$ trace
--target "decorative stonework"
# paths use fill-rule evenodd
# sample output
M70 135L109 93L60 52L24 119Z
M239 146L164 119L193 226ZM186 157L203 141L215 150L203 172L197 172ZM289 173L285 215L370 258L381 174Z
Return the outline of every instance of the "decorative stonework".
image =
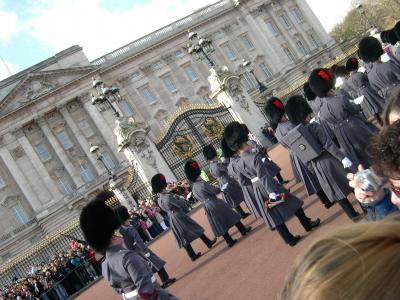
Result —
M164 62L168 64L172 63L175 59L175 57L171 54L166 54L162 56L161 57L161 58Z
M47 93L56 88L57 88L57 83L51 82L44 79L43 80L37 81L32 82L26 89L23 94L25 99L21 100L23 102L28 102Z
M121 117L115 122L116 126L114 132L117 137L118 151L122 151L125 147L129 146L132 142L140 147L141 141L144 141L149 131L149 127L143 123L135 122L133 118Z
M17 147L11 150L11 154L14 159L16 160L23 157L25 154L25 153L22 147L20 146Z
M153 72L153 64L151 63L147 64L146 64L139 67L140 71L144 73L146 75L148 75Z

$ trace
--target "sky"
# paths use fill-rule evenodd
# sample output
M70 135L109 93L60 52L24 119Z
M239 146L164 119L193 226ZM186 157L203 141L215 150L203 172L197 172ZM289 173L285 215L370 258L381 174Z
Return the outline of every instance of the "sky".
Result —
M217 0L94 0L0 0L0 80L10 76L8 69L13 73L20 71L45 59L73 45L81 45L89 60L93 60L138 38L189 14L198 9ZM328 31L345 16L350 7L350 0L337 0L333 1L321 0L306 0L320 20L322 24Z

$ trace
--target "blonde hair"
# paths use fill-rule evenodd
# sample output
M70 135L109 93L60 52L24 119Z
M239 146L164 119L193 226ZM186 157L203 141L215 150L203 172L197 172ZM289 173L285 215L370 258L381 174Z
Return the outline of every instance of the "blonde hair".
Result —
M398 219L391 218L383 221L351 225L340 229L314 242L304 254L297 258L294 268L288 277L281 295L281 300L359 300L374 299L385 300L400 299L400 223Z

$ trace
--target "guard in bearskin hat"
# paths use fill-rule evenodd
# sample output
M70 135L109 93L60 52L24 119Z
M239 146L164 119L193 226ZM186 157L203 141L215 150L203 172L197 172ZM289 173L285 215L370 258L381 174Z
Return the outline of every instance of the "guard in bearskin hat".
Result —
M150 249L146 245L135 228L130 224L131 217L128 210L125 206L117 206L114 210L121 223L119 230L120 233L123 237L125 245L128 249L135 251L140 255L151 263L152 271L157 272L162 282L162 287L166 288L177 280L174 278L170 278L167 272L164 267L166 262L158 256Z
M385 99L389 96L393 88L399 84L400 78L400 65L393 61L392 59L386 62L381 62L381 57L384 52L381 43L376 38L372 37L364 37L359 43L359 48L358 52L359 56L363 61L368 63L372 63L372 67L368 74L368 77L370 84L375 91Z
M205 181L200 178L201 170L197 162L193 160L189 160L184 167L185 174L188 180L193 183L192 192L195 198L199 200L203 205L208 221L213 232L216 237L222 236L230 248L238 241L233 239L229 233L229 229L234 226L236 226L243 237L251 230L251 227L245 227L240 220L241 216L233 210L226 202L222 201L224 194L219 188Z
M364 73L358 72L359 65L357 57L352 57L347 60L346 64L346 68L350 74L343 85L343 88L347 89L347 90L354 99L363 96L363 100L360 105L362 109L364 116L368 119L375 119L383 127L383 122L380 116L383 110L384 100L369 84L368 76Z
M355 210L347 198L347 195L351 193L352 189L348 184L344 167L350 161L340 150L326 134L321 125L315 122L310 124L311 115L312 111L305 99L301 96L296 95L289 98L285 105L286 114L290 122L295 126L284 138L285 144L289 146L293 153L306 165L312 167L325 194L331 203L338 202L350 219L355 220L359 218L359 214Z
M264 162L271 177L276 177L276 178L280 184L284 185L288 183L290 181L285 180L280 173L281 169L275 162L274 163L270 157L269 157L267 149L260 144L250 132L248 128L245 124L241 124L248 135L249 139L248 144L251 147L253 152L256 153L261 156L262 161Z
M184 212L185 203L183 198L171 192L172 186L168 185L165 177L161 174L156 174L151 180L152 189L154 194L158 194L158 204L161 209L168 213L170 226L179 248L184 248L193 262L201 256L201 252L195 252L190 243L199 238L203 241L206 246L210 248L216 243L217 239L211 240L204 234L204 229Z
M268 174L265 165L259 156L251 152L251 147L247 144L248 136L242 125L237 122L232 122L224 129L224 138L227 145L232 151L236 152L240 155L240 159L236 164L236 170L252 182L255 193L258 208L264 221L271 230L276 229L286 243L292 246L296 245L301 238L300 236L293 236L284 223L295 215L298 218L306 231L310 231L320 224L320 220L311 221L305 214L302 208L304 202L292 194Z
M328 209L333 205L320 186L319 181L315 174L311 172L308 168L294 153L289 145L285 143L284 139L286 136L295 126L293 123L288 120L285 114L285 109L283 103L277 98L271 98L266 101L265 111L268 116L278 121L278 125L276 131L276 135L279 143L289 151L289 153L292 169L293 174L298 174L299 178L298 182L302 182L309 196L317 194L322 204Z
M114 211L104 202L111 197L109 192L102 192L92 201L87 204L82 210L79 221L85 239L92 248L98 252L105 254L105 259L102 265L102 271L104 278L108 281L112 288L123 296L123 299L130 300L148 299L167 300L176 300L177 298L159 286L147 261L140 255L136 252L126 248L122 237L119 232L120 222Z
M361 113L360 106L351 103L350 98L343 93L339 93L334 90L334 78L328 70L320 68L313 70L309 78L310 87L316 95L322 98L323 105L320 107L319 117L322 121L326 122L334 133L337 140L341 148L354 164L346 166L346 168L352 167L356 169L357 165L361 164L367 167L370 165L368 156L366 150L371 137L374 132L371 125L367 122L365 118Z
M224 199L243 219L249 216L250 214L245 212L241 207L240 204L244 201L244 197L242 189L238 182L232 177L228 175L228 171L229 159L225 159L223 162L219 161L217 156L217 152L214 146L211 144L203 147L203 154L206 160L210 162L209 169L211 176L218 180L220 188L224 193Z

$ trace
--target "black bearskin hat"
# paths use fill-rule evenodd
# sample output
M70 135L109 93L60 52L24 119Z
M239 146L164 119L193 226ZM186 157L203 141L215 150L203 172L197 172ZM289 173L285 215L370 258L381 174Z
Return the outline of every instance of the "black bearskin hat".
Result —
M218 156L215 148L211 143L210 145L206 145L203 149L203 154L206 160L211 160Z
M295 95L291 97L290 97L287 102L286 101L285 108L286 114L290 122L291 122L296 125L303 123L306 118L311 114L312 114L312 110L308 104L306 100L306 99L299 95Z
M312 71L310 76L309 79L309 83L310 87L315 94L319 97L326 97L326 96L330 90L334 89L335 79L332 71L327 69L325 69L319 68Z
M225 128L224 133L224 138L228 147L234 152L238 151L242 144L246 143L248 140L248 135L241 124L237 122L232 122Z
M272 97L266 101L265 110L265 112L270 121L275 124L278 124L281 120L285 113L284 106L281 100L275 97Z
M124 205L123 207L122 205L115 208L114 211L120 222L121 223L122 223L131 218L130 214L129 214L128 210Z
M246 133L246 134L250 134L250 130L248 128L246 124L243 123L241 124L243 128Z
M308 80L303 86L303 88L304 94L307 99L307 100L312 101L314 101L315 100L317 96L315 94L311 89Z
M398 39L396 35L395 28L393 28L393 29L385 31L382 31L380 35L381 40L385 43L389 43L393 45L395 45L397 43Z
M233 156L235 153L235 151L233 151L228 147L226 142L224 138L222 138L221 143L221 149L223 153L223 155L225 158L229 158Z
M157 174L153 176L151 180L151 184L152 190L154 194L160 193L166 186L167 188L167 184L165 176L161 174Z
M103 201L95 199L87 204L82 210L80 216L80 227L83 233L83 235L87 243L96 251L100 253L104 253L106 249L110 244L114 231L118 229L120 225L120 221L112 209Z
M348 71L347 71L345 66L337 66L337 67L334 72L336 78L339 77L346 77L348 75Z
M184 170L186 176L189 181L194 182L197 180L201 173L201 171L200 167L197 162L193 160L190 160L185 163Z
M358 49L359 47L358 53L359 57L365 62L374 62L380 59L381 55L384 54L381 43L380 44L379 40L373 37L365 37L359 42Z
M400 20L399 23L398 21L392 30L394 30L396 37L397 41L399 41L400 39Z
M359 63L357 58L355 57L350 57L346 62L346 70L349 72L357 71L359 67Z

